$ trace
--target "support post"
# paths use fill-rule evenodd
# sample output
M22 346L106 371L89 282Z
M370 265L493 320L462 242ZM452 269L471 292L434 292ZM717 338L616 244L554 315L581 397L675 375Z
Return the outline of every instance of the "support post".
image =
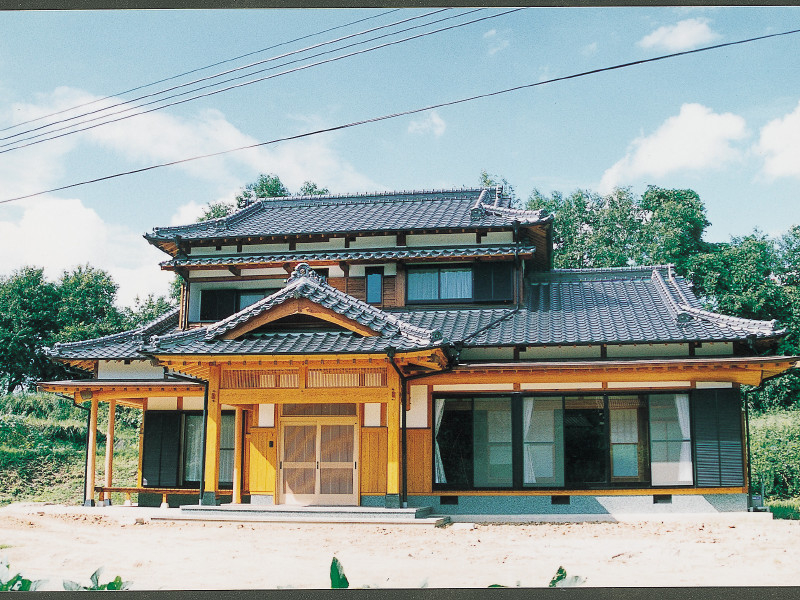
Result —
M113 462L114 442L115 420L116 399L109 399L109 411L106 441L105 470L105 480L104 487L108 488L113 485ZM112 503L110 491L105 491L101 496L101 505L109 507Z
M92 398L91 403L87 449L87 467L86 490L84 506L94 506L94 493L96 470L96 451L97 429L97 422L98 402L97 398Z
M238 406L235 408L235 420L234 453L233 474L232 478L233 482L232 499L233 504L242 504L242 436L243 414L243 408Z
M388 371L392 382L390 387L391 393L387 406L387 480L385 504L387 508L400 508L399 483L400 441L400 420L399 377L392 371Z
M219 456L221 425L221 404L219 398L219 393L221 374L221 366L215 365L210 367L208 387L208 410L206 428L206 439L204 473L204 486L201 505L216 505L216 499L219 488Z

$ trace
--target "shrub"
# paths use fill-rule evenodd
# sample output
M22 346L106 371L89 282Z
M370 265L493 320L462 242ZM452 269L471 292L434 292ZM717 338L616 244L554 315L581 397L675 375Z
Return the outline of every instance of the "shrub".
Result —
M800 520L800 499L794 499L792 500L781 500L773 501L768 503L769 508L775 519L779 519Z
M756 489L763 483L765 499L786 499L800 496L800 411L773 411L750 419L751 449L751 467L753 478L753 484Z

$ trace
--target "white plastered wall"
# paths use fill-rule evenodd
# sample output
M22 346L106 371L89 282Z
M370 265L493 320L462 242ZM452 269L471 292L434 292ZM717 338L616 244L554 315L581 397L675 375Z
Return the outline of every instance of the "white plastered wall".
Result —
M428 390L427 386L421 385L411 385L409 392L410 407L406 414L406 425L410 428L425 428L429 427L428 418Z
M476 237L475 233L459 233L457 234L413 234L406 237L407 246L412 247L422 247L454 245L476 245Z
M148 360L130 360L127 365L124 360L100 360L98 363L98 379L130 379L134 380L141 379L164 379L164 369L160 366L155 366Z
M503 347L501 348L464 348L460 354L460 360L513 360L514 356L514 348Z
M695 356L706 356L733 355L733 342L703 342L700 346L695 348Z
M547 347L529 347L520 352L520 360L550 360L588 358L601 358L601 348L598 344L594 346L569 346Z
M607 345L607 358L615 358L648 357L671 356L689 356L689 344L630 344L628 345Z
M381 403L364 403L364 427L379 427L381 424Z

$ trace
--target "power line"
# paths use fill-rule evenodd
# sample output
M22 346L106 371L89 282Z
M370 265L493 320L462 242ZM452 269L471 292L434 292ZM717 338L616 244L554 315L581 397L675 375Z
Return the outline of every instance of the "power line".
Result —
M313 45L266 59L238 67L188 82L170 87L104 107L48 123L0 138L0 141L14 138L86 116L107 111L113 108L136 102L140 100L159 95L178 89L221 77L228 74L252 68L256 66L305 52L320 47L332 44L387 28L447 11L453 9L443 8L420 15L404 19L388 24L372 28L356 33ZM5 144L0 147L8 146L18 142L36 138L57 131L61 131L70 127L102 118L110 115L105 115L73 124L67 127L54 130ZM85 103L82 106L113 98L109 95L104 98ZM234 80L235 78L196 89L202 89ZM139 106L144 106L166 100L163 98L156 101L147 103ZM241 77L249 76L262 71L257 71ZM124 110L109 114L118 114ZM73 109L65 109L63 112Z
M151 109L105 121L82 128L74 129L77 124L42 134L38 134L12 143L8 143L0 146L2 154L105 125L124 120L166 108L271 79L292 73L387 47L401 43L494 18L525 9L526 8L515 8L502 13L476 19L389 42L380 45L297 67L271 75L233 85L173 102L167 103ZM170 96L172 98L183 96L210 87L273 69L272 67L242 76L238 76L227 81L205 86ZM62 130L72 129L71 131L32 141L26 144L19 143ZM140 108L166 100L166 98L143 104L133 108ZM98 118L103 118L132 110L132 108L111 113ZM367 41L373 41L399 32L385 34ZM334 51L326 51L308 58L328 54ZM293 60L278 66L286 66L300 60ZM426 25L429 25L456 17L448 17ZM86 123L98 119L92 118L82 122ZM345 47L351 47L365 42L359 42ZM465 14L485 9L476 9ZM421 26L416 26L407 29L414 29Z
M339 29L345 28L359 23L402 10L398 8L390 10L341 25L303 36L254 51L181 73L153 82L141 85L100 98L18 123L0 129L0 132L5 131L63 113L129 93L143 89L211 68L263 52L300 41Z
M83 181L9 199L0 200L0 204L16 201L80 186L184 163L250 149L308 137L418 113L442 107L450 106L548 84L668 59L777 37L800 33L800 29L788 31L719 44L615 65L591 70L538 82L521 85L454 100L439 103L423 107L361 120L249 145L172 161Z

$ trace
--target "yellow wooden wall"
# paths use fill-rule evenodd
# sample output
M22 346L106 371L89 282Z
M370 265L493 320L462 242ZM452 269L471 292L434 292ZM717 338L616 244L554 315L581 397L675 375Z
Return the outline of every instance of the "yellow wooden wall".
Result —
M407 473L408 493L414 494L431 493L432 489L432 442L430 429L408 429L406 434L408 446L407 459Z
M387 479L387 454L388 432L387 427L361 427L360 454L360 486L361 494L385 494Z
M249 455L248 466L249 476L248 480L250 493L254 494L269 493L275 493L275 487L277 455L276 428L254 428L250 430L248 447ZM269 441L273 441L273 447L269 447Z

